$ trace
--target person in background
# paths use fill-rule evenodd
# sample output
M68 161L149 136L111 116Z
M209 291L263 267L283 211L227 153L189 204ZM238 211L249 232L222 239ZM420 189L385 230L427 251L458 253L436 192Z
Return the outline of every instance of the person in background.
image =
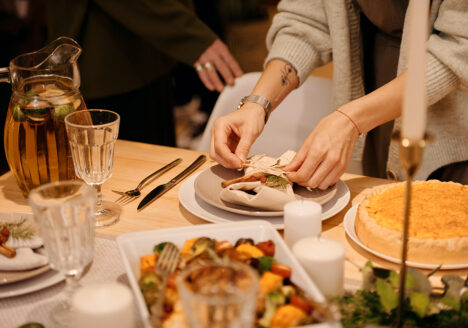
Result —
M240 109L218 119L213 125L210 156L227 168L240 168L252 144L262 131L269 113L293 90L301 85L315 68L333 60L334 68L334 106L336 110L321 120L306 139L293 160L285 169L291 181L314 188L324 189L336 182L346 169L353 153L362 154L364 175L405 179L398 160L398 145L390 142L391 131L399 128L404 87L408 41L407 17L418 13L407 12L408 1L386 0L298 1L282 0L278 6L278 12L267 35L268 54L264 71L251 95L259 96L244 102ZM416 173L415 179L437 178L445 181L450 180L468 184L468 87L468 30L465 25L468 20L468 2L453 0L431 0L430 17L431 32L427 42L426 79L428 109L427 130L436 140L425 148L422 165ZM365 147L362 144L361 134L366 134ZM310 99L311 111L315 100Z
M119 138L130 140L171 146L175 146L175 137L173 111L173 79L172 70L178 62L193 66L205 86L210 90L223 90L225 84L232 85L235 78L243 74L241 69L227 47L212 30L199 20L194 11L190 0L95 0L89 1L49 0L47 4L49 35L50 40L64 35L74 38L84 49L79 61L79 65L82 77L81 89L88 108L104 108L116 111L121 115Z

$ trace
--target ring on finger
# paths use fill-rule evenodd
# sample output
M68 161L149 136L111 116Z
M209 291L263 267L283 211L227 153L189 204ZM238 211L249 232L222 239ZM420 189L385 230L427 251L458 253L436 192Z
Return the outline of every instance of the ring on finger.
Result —
M203 70L203 68L202 64L198 63L196 65L195 63L195 67L194 65L196 71L199 72Z
M209 71L213 69L214 67L212 63L208 61L208 63L207 61L204 65L204 68Z

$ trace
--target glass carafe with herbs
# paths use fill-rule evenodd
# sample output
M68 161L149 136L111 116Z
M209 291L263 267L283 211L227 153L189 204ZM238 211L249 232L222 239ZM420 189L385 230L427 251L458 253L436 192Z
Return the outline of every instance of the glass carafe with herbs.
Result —
M76 178L64 121L66 115L77 110L85 109L85 103L79 90L80 78L77 61L82 49L75 41L66 37L61 37L38 51L18 56L11 61L8 68L0 68L0 82L10 82L12 86L12 92L4 129L4 142L6 157L10 168L25 197L34 188L47 182L72 179Z

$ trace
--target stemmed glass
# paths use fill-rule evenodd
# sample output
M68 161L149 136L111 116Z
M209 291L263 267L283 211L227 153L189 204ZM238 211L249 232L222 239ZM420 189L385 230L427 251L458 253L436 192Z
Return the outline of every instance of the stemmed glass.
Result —
M75 111L65 117L66 128L71 150L76 175L88 184L95 187L97 191L97 198L95 218L95 227L109 226L117 222L120 216L121 208L116 204L102 199L101 187L104 182L112 176L114 151L114 146L118 136L120 117L117 113L108 110L98 109Z
M254 326L256 297L259 284L258 274L249 266L240 262L233 261L223 262L194 263L188 266L181 272L177 279L177 287L181 297L182 303L187 320L191 328L238 328Z
M66 278L66 285L65 292L66 300L54 308L51 313L52 319L61 326L71 326L70 300L72 294L76 288L84 270L93 261L94 247L94 209L96 201L96 191L91 187L80 181L60 181L46 184L32 190L29 195L29 201L39 233L43 239L45 249L47 253L51 267L63 273Z

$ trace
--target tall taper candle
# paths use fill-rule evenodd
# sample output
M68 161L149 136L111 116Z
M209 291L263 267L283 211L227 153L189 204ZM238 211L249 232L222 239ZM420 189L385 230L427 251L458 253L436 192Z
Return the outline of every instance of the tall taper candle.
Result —
M411 0L409 4L409 38L408 61L404 99L403 101L401 137L411 140L416 140L423 139L425 131L426 121L426 89L425 84L426 44L428 32L428 24L429 0Z

